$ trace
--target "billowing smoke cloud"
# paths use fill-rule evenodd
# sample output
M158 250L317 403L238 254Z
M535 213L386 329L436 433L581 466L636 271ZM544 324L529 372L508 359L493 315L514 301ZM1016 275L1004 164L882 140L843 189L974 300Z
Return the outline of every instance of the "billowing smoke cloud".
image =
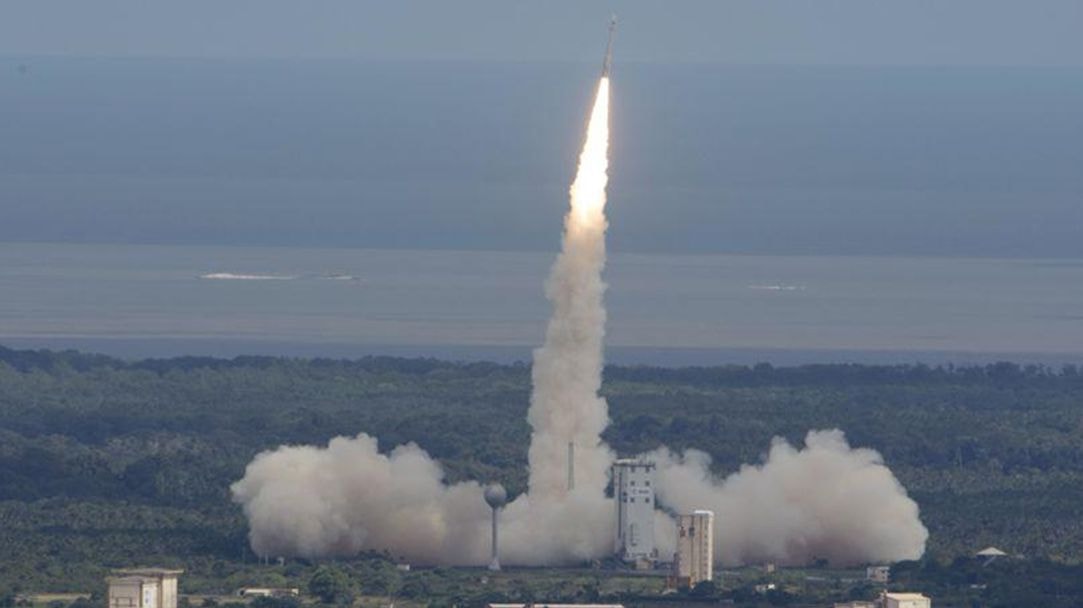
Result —
M379 453L377 439L361 433L355 438L337 437L325 447L287 446L259 454L248 466L244 478L232 486L234 500L242 504L249 522L251 543L255 553L265 556L286 555L308 557L351 556L368 549L389 549L395 557L423 564L477 565L487 562L489 546L489 509L483 499L481 486L474 482L446 485L441 466L414 443L396 447L387 455ZM512 564L533 565L571 563L606 554L611 509L586 494L576 494L561 500L538 500L526 494L508 506L502 517L503 560ZM584 534L591 528L602 528L602 533Z
M349 556L366 549L388 549L396 556L421 564L484 565L488 556L488 510L478 483L444 484L441 466L413 443L395 448L387 455L379 453L376 439L363 434L353 438L336 437L326 447L286 446L258 455L233 489L234 499L243 505L249 521L253 549L260 555ZM840 430L809 432L802 450L776 438L763 465L747 465L723 480L710 475L710 456L694 449L677 456L665 448L643 455L659 464L655 485L660 505L683 513L704 508L716 511L715 553L724 565L766 562L805 564L822 557L834 564L881 563L921 557L928 533L918 518L918 509L874 450L850 448ZM509 564L532 565L566 564L607 555L612 551L613 507L597 488L580 487L560 498L524 495L508 506L502 517L502 560ZM659 510L655 523L660 556L673 554L673 521Z
M691 449L679 457L663 447L647 456L658 464L656 488L660 502L682 513L705 508L715 512L715 558L727 565L767 562L786 564L805 564L822 557L834 564L882 563L918 558L923 554L928 532L919 520L918 507L873 449L852 449L840 430L808 432L803 450L795 448L781 438L776 438L763 465L746 465L722 481L710 476L710 455Z
M545 289L554 309L543 346L534 352L533 387L528 419L533 431L529 454L529 490L506 507L501 517L501 561L515 565L557 565L604 557L614 551L615 505L604 495L613 453L600 437L609 422L607 403L600 396L605 321L603 272L605 255L609 80L601 78L565 219L564 242ZM258 455L232 489L234 500L242 505L249 522L252 547L259 555L346 556L368 549L386 550L417 563L479 565L488 562L488 510L477 482L446 485L440 465L412 443L381 455L375 439L363 434L353 438L335 438L326 448L286 446ZM764 465L746 468L721 482L710 478L707 454L691 450L680 457L663 448L649 456L660 464L656 484L660 504L678 512L708 507L716 512L716 552L726 564L758 560L801 564L816 556L838 563L894 561L920 556L927 535L913 503L873 450L851 450L840 431L811 432L802 451L776 440ZM673 554L674 524L668 514L656 512L656 541L663 560ZM568 486L569 444L574 446L574 489Z
M604 214L607 185L609 80L600 79L575 180L572 185L562 247L547 284L546 293L554 308L543 346L535 352L532 398L528 416L533 432L528 458L530 465L529 491L506 507L502 516L502 560L509 564L535 565L570 563L603 556L612 551L614 508L604 495L612 453L599 437L609 422L606 402L597 394L601 384L605 311L603 306L606 220ZM397 448L387 457L378 454L375 440L363 434L354 439L336 438L326 448L286 447L257 456L233 490L234 500L245 506L253 549L263 555L351 555L365 548L390 549L393 553L421 563L482 564L486 561L488 511L476 482L445 486L440 466L414 445ZM576 489L568 488L569 444L575 446Z
M485 538L477 533L487 520L488 510L481 498L481 487L474 482L445 486L441 466L413 443L394 448L388 455L379 454L377 440L362 433L355 438L337 437L325 447L286 446L258 455L248 466L244 478L232 486L234 500L242 504L249 521L253 551L262 556L293 555L308 557L355 555L364 549L391 549L394 554L415 561L438 562L470 562L483 555Z

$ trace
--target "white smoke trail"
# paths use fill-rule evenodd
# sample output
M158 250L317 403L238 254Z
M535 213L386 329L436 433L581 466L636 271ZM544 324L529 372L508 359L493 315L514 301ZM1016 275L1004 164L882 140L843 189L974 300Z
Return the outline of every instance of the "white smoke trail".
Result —
M547 295L554 307L543 346L535 351L532 371L533 389L528 417L533 433L529 454L531 496L548 500L565 496L567 484L568 444L575 445L576 475L580 487L604 492L608 467L612 457L607 447L601 444L600 436L609 422L607 403L598 394L601 384L606 313L602 302L605 288L601 275L605 262L605 215L607 172L609 83L607 78L601 78L576 176L570 191L571 208L566 216L562 250L552 269L547 285Z

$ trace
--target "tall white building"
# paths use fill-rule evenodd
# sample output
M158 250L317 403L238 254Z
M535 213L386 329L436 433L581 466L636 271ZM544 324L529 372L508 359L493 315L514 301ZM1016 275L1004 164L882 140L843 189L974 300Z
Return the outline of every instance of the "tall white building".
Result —
M678 586L691 588L702 581L709 581L713 579L713 511L697 510L690 514L678 515L677 530L677 549L674 566Z
M179 570L156 568L114 570L113 576L107 578L108 588L108 608L177 608L178 590L177 578L183 571Z
M617 517L616 521L615 554L623 560L631 562L652 561L657 557L654 535L654 515L655 503L653 486L655 467L655 463L631 459L622 459L614 462L612 469L612 475Z

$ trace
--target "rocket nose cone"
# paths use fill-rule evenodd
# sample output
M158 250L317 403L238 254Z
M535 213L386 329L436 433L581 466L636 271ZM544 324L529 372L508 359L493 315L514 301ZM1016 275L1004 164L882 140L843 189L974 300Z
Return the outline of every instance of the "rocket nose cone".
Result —
M612 48L614 33L616 25L616 19L613 15L608 30L608 35L606 49L603 64L602 77L608 77L610 71L612 56Z

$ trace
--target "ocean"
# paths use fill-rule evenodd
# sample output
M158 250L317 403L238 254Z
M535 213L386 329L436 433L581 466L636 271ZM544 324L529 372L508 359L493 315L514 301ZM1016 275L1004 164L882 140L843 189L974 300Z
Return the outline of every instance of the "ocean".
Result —
M502 361L529 360L532 348L541 343L549 311L543 285L555 252L481 251L0 243L0 345L23 348L74 348L125 357L257 354L346 357L380 354ZM846 256L649 255L612 253L606 273L608 310L607 357L612 362L663 365L741 363L876 362L979 363L1002 360L1051 364L1083 362L1083 260Z

